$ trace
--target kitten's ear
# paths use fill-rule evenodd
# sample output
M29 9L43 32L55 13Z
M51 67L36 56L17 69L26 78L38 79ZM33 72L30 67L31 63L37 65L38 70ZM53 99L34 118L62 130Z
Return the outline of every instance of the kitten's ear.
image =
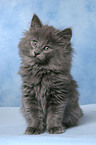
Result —
M72 29L71 28L67 28L63 30L58 33L59 36L64 38L65 40L70 41L70 40L72 36Z
M36 14L34 14L31 22L31 28L38 28L42 27L42 24L40 20Z

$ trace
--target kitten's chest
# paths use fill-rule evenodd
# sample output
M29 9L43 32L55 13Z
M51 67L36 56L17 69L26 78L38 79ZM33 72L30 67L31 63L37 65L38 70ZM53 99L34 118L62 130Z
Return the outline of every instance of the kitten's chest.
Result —
M44 78L40 79L39 83L35 84L33 90L34 88L35 93L35 97L38 103L38 105L40 105L45 115L46 113L46 106L47 100L47 96L49 89L49 83L50 85L48 78L42 77Z
M36 95L36 97L38 100L45 97L48 91L50 86L52 83L51 84L52 78L51 73L47 71L47 73L43 68L43 70L39 68L35 67L34 66L34 70L33 68L29 73L26 73L26 80L28 83L29 84L30 84L32 91L33 89Z
M39 98L40 96L40 98L45 96L49 89L50 84L50 80L48 76L42 76L41 78L35 77L35 82L34 87L35 93L36 93Z

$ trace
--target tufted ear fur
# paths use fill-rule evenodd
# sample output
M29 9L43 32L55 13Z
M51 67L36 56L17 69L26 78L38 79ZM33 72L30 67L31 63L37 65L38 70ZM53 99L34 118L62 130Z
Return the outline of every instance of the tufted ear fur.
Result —
M38 28L42 27L42 24L40 20L36 14L34 14L31 22L31 28Z
M71 28L67 28L63 30L58 33L59 36L64 38L65 40L70 41L70 40L72 36L72 32Z

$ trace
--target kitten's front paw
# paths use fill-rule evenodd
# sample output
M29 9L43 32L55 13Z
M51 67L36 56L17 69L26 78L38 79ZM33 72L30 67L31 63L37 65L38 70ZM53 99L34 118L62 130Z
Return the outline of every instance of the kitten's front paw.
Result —
M44 132L45 131L34 127L28 127L25 132L25 134L29 135L36 134L34 135L39 134L40 134Z
M61 126L57 126L55 127L51 127L48 129L48 133L51 134L59 134L64 133L65 128Z

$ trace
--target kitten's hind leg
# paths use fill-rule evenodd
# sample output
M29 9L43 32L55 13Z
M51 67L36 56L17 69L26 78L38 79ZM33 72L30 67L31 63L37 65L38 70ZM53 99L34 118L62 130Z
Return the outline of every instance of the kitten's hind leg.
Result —
M73 105L73 106L69 105L66 108L64 112L64 117L63 117L63 125L67 127L73 127L73 126L76 126L78 123L79 118L83 115L82 111L77 103L75 106ZM74 107L73 106L74 106Z

